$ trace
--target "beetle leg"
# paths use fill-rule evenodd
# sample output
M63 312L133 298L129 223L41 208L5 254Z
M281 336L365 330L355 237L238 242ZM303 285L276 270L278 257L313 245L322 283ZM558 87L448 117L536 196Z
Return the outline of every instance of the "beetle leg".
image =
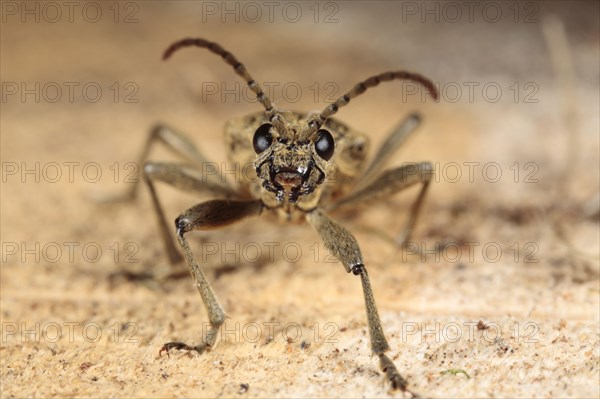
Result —
M200 170L188 165L156 162L147 162L144 166L144 179L151 195L153 205L158 222L161 235L171 264L174 265L182 260L180 253L175 246L171 231L170 225L167 221L156 191L154 184L155 181L161 181L184 191L193 191L207 193L224 196L230 198L238 196L237 193L224 184L207 180Z
M184 256L195 284L201 296L209 317L211 328L200 344L193 346L180 342L171 342L164 344L160 350L159 355L163 352L168 353L172 349L195 350L200 354L214 347L218 332L225 319L225 314L223 309L216 297L201 268L196 261L184 234L193 230L205 230L225 226L236 222L248 217L260 214L263 207L262 202L257 200L247 201L211 200L191 207L177 218L175 222L179 244L183 250Z
M381 145L378 150L373 159L362 175L359 179L358 184L354 191L364 188L367 184L371 183L373 179L381 170L384 165L421 123L421 116L417 113L412 113L405 119L396 126Z
M410 163L397 168L391 169L384 172L369 185L345 197L331 205L326 207L328 211L369 202L386 197L398 192L418 183L422 184L421 189L418 196L412 205L406 223L398 236L397 241L400 245L407 243L418 216L430 183L434 175L433 165L428 162L422 162L420 163Z
M139 159L135 173L131 178L135 181L125 193L105 198L100 198L99 201L108 203L115 202L133 200L137 196L141 166L145 164L149 156L151 150L156 142L160 142L175 153L196 165L202 165L210 162L197 148L193 142L183 134L163 124L156 124L150 131ZM215 179L214 183L217 184L227 185L221 182L213 175L206 175L205 180Z
M390 358L385 354L390 348L383 331L370 282L357 241L349 231L329 218L323 211L318 208L306 215L307 220L317 231L321 237L325 246L344 266L346 271L360 276L364 296L372 350L380 358L380 368L385 374L393 389L399 389L412 395L418 396L407 388L407 381L403 378Z

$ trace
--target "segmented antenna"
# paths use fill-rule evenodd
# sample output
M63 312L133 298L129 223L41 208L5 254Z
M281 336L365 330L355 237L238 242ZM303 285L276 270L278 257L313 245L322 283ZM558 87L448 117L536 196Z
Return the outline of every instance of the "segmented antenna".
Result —
M162 60L167 60L176 51L184 47L194 46L207 49L213 53L222 57L222 59L234 69L235 73L244 79L248 86L256 95L258 100L263 106L271 123L284 130L283 120L268 97L264 92L260 86L252 77L248 72L245 66L231 53L215 42L211 42L201 38L185 38L174 43L167 48L163 54Z
M383 82L395 80L406 80L418 83L428 89L434 99L438 100L438 93L434 84L428 79L418 74L402 71L394 71L390 72L385 72L371 77L357 84L348 92L339 98L333 103L329 104L320 114L314 117L309 121L306 129L303 133L303 137L309 138L324 124L327 119L333 115L342 107L348 104L350 100L362 94L368 89L376 86Z

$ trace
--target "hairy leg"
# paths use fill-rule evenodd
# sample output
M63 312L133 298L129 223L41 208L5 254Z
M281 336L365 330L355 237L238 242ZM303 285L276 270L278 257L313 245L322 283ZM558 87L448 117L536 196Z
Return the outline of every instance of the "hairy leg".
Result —
M411 186L418 183L422 185L418 196L412 205L406 222L397 239L397 243L401 245L407 243L420 211L429 185L434 175L433 166L428 162L412 163L393 169L388 170L383 173L369 185L324 208L330 211L366 203L390 196Z
M263 205L259 200L247 201L211 200L197 205L189 209L179 216L175 222L179 244L183 250L184 256L195 284L201 296L209 317L211 327L206 336L204 336L199 344L191 346L181 342L171 342L164 344L159 353L168 352L172 349L195 350L199 353L214 347L218 332L225 319L225 313L200 266L194 256L185 237L185 233L194 230L205 230L222 227L236 222L250 216L256 216L262 211Z
M356 189L360 189L372 182L372 181L390 159L420 124L422 119L418 113L412 113L405 119L396 126L381 145L378 150L373 159L362 175Z
M370 282L357 241L349 231L329 218L323 210L317 209L307 214L307 219L320 235L326 248L343 264L347 272L360 276L364 296L372 350L380 358L380 368L385 374L393 389L398 389L416 396L413 392L407 388L407 381L403 378L390 358L385 354L390 348L383 331Z

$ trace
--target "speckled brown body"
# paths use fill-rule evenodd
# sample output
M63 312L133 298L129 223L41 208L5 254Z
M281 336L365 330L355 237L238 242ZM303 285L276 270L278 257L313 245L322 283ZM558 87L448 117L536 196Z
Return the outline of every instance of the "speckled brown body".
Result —
M329 217L327 213L383 198L416 184L421 184L421 189L402 232L398 238L399 244L407 241L433 174L433 166L427 162L406 165L380 172L385 163L419 123L420 117L413 113L395 128L366 167L368 141L366 137L331 117L354 98L382 82L400 79L413 81L429 89L435 99L437 95L434 84L420 75L403 71L385 72L362 81L319 113L301 113L278 110L236 57L216 43L201 39L183 39L170 46L164 53L165 60L181 47L194 46L204 48L221 57L247 84L265 110L243 117L233 119L226 124L225 133L230 159L236 171L236 183L224 182L204 172L200 166L210 162L185 135L161 124L152 130L139 161L144 164L143 176L150 192L163 240L172 264L182 261L181 251L205 305L211 328L194 347L181 342L169 342L161 348L160 353L174 349L193 350L201 353L214 347L219 330L225 319L225 313L184 236L191 231L219 228L267 211L276 213L288 221L306 221L319 233L326 249L342 263L346 271L360 277L365 303L372 350L380 359L380 366L392 388L411 393L405 380L385 352L390 349L384 334L364 261L357 241L349 231ZM208 193L220 198L200 203L184 211L175 221L176 236L180 251L175 245L171 228L160 203L155 186L158 180L182 190ZM188 160L187 164L146 161L151 147L155 141L162 142ZM135 198L135 185L126 197Z

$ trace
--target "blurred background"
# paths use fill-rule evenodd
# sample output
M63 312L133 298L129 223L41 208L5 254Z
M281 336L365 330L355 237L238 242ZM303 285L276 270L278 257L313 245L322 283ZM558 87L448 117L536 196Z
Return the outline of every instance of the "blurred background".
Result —
M431 78L441 92L438 103L409 83L384 83L342 108L336 117L369 136L373 152L399 120L418 110L424 122L390 165L430 160L437 173L415 233L413 250L399 250L392 242L417 191L413 189L339 219L358 237L369 268L381 314L397 364L418 393L435 396L598 396L599 307L599 3L586 1L396 2L252 2L150 1L1 2L1 236L2 395L203 396L386 396L375 358L370 358L360 285L336 263L330 265L315 233L306 225L279 225L263 218L222 231L194 235L198 253L209 243L234 249L230 257L215 254L204 262L232 323L297 322L306 337L328 321L336 326L336 344L308 338L309 345L279 336L254 342L231 338L207 355L156 357L161 344L169 340L196 341L207 314L189 279L161 281L143 276L169 268L145 186L135 201L111 206L98 204L93 198L123 192L134 183L138 159L152 125L162 121L188 134L204 153L225 169L227 154L222 132L226 120L262 109L230 67L204 49L184 49L164 63L160 58L167 45L186 36L214 40L238 57L281 109L319 111L362 79L387 70L409 70ZM160 185L168 220L204 198ZM499 327L492 339L468 337L466 326L481 321ZM301 248L297 258L279 250L272 256L264 250L271 242ZM443 333L450 322L462 327L460 339L454 341ZM152 152L152 160L178 159L159 145ZM237 245L263 248L255 263ZM89 339L89 323L97 325L102 338Z

